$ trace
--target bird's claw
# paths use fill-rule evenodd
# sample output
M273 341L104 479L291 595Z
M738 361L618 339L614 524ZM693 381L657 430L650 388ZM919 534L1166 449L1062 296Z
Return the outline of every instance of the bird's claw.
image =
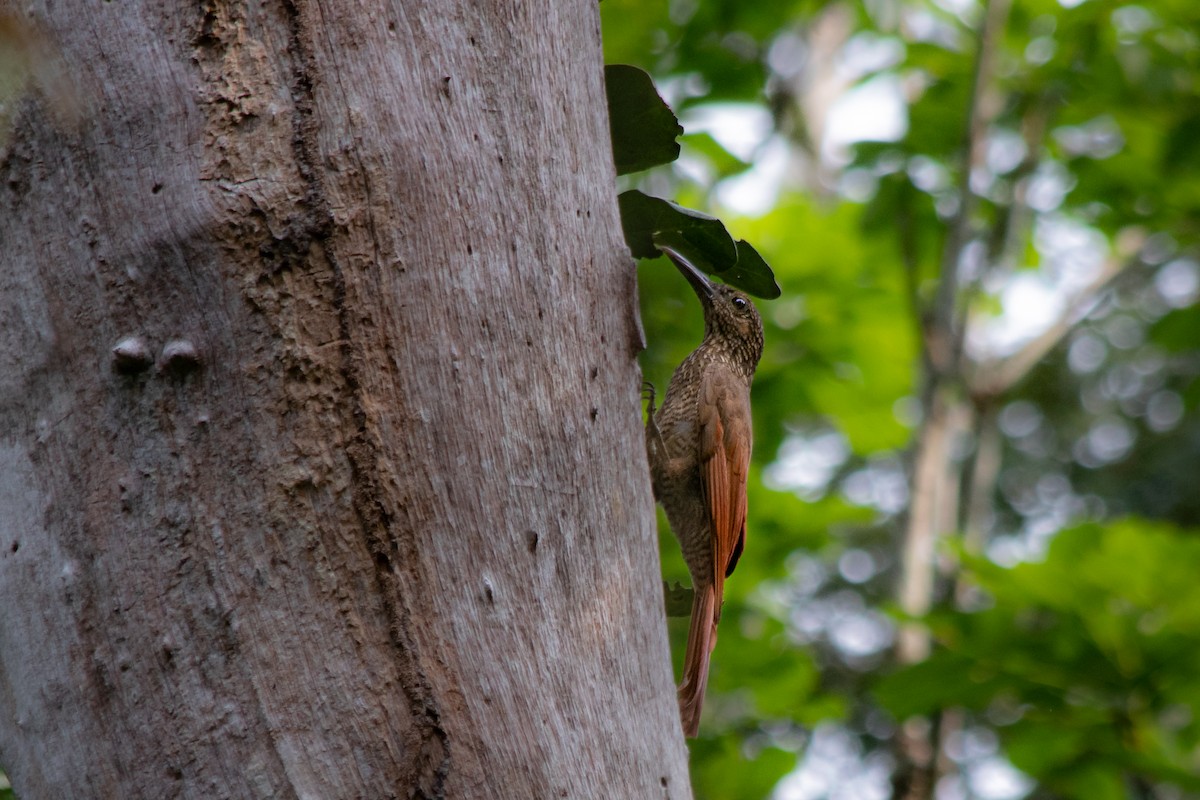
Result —
M648 444L652 443L659 448L659 452L665 455L667 450L655 417L656 409L655 401L656 397L656 391L654 385L648 381L643 381L642 388L642 396L648 403L648 416L647 420Z
M643 400L647 401L649 406L649 411L652 417L655 410L656 389L652 383L648 381L643 381L642 386L642 396Z

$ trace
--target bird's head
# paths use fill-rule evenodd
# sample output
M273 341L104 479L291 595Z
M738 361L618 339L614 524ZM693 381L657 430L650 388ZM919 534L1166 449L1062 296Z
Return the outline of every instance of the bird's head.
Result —
M667 254L692 287L699 299L703 309L705 324L705 342L729 352L746 371L748 376L752 375L762 354L764 339L761 317L753 303L746 294L726 284L716 283L683 256L672 250L668 250Z

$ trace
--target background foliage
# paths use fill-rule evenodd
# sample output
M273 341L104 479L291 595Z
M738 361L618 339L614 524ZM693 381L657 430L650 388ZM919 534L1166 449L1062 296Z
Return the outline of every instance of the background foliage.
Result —
M1200 380L1200 96L1200 5L1191 0L785 0L602 0L606 60L648 69L684 123L683 158L673 166L623 179L626 184L715 214L765 255L785 293L762 303L768 344L754 389L756 434L748 546L730 583L701 738L692 743L693 780L698 798L1064 798L1200 798L1200 537ZM931 610L923 619L933 639L929 657L898 663L894 642L907 617L896 597L908 569L902 549L911 532L914 446L929 429L938 392L965 415L943 467L943 482L961 502L939 534ZM661 387L701 334L699 310L687 286L663 258L640 265L646 376ZM0 19L0 101L12 96L32 68L28 32ZM905 738L930 745L932 783L913 784ZM686 570L663 523L667 577L686 581ZM938 332L962 339L961 358L939 360ZM995 18L993 57L981 60L980 31ZM720 120L753 131L739 145ZM1010 374L1003 368L1029 353L1037 357ZM687 624L672 621L679 654Z
M730 583L701 736L692 746L693 781L699 798L910 798L1200 798L1200 594L1193 587L1200 572L1200 413L1200 264L1200 6L1187 0L1132 3L1103 0L884 0L747 3L730 0L603 0L606 59L648 69L685 126L681 161L622 183L714 214L763 253L784 291L781 299L761 302L768 345L754 388L756 431L748 547ZM937 422L939 407L951 410L939 488L954 498L937 534L931 609L922 619L932 644L928 658L896 658L897 632L910 621L897 592L915 566L902 555L913 530L914 450ZM685 283L661 258L638 267L648 341L643 370L660 388L700 336L700 312ZM688 580L664 520L660 524L667 577ZM672 636L680 654L687 624L677 619ZM922 765L914 740L937 754Z

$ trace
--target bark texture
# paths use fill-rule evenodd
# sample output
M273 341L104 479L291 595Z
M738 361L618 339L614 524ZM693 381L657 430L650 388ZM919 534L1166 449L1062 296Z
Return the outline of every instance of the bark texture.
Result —
M641 439L635 276L620 236L603 96L597 8L590 0L200 3L165 0L113 3L39 2L7 12L40 34L75 92L64 100L32 80L0 149L0 748L19 797L588 798L690 797L662 613L654 518Z

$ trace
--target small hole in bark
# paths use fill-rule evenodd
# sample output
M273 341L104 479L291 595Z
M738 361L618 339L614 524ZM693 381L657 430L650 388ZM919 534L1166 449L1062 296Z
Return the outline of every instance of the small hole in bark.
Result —
M490 605L494 605L494 594L493 589L489 581L485 578L484 583L484 600Z
M157 194L163 189L163 184L155 182L151 189L152 194Z
M539 536L537 532L532 530L525 531L525 533L527 548L530 553L535 553L539 543Z
M661 786L665 788L666 787L668 786L668 778L664 776L660 778L660 782Z
M19 541L14 541L11 546L11 552L16 553L19 549L20 545Z
M598 415L598 407L592 407L590 411L590 417L593 422L597 419Z
M472 255L473 254L473 250L472 246L468 243L467 247L467 251L468 255Z
M593 380L597 378L598 374L598 368L593 366L590 372L590 378Z

